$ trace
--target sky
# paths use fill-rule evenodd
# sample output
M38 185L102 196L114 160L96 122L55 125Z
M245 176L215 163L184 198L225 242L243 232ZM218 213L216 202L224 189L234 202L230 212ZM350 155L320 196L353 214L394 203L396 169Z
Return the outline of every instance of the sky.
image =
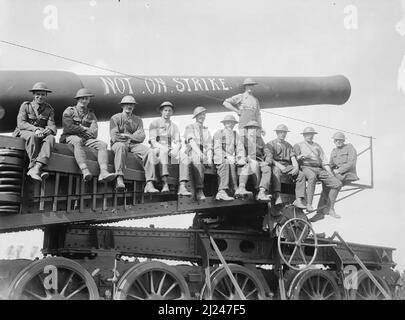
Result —
M351 98L342 106L325 105L263 110L262 116L266 131L265 141L275 138L272 130L280 123L286 124L291 131L287 138L292 144L302 139L300 133L307 124L268 113L266 111L368 136L374 136L374 187L336 204L336 210L343 218L339 220L328 218L313 225L317 232L326 232L327 236L338 230L346 241L395 247L394 259L401 271L405 268L404 213L405 148L403 148L405 108L405 6L402 0L383 1L379 0L289 0L211 1L194 0L156 1L132 0L22 1L0 0L0 39L13 42L103 67L135 75L176 75L257 77L262 76L325 76L341 74L349 79L352 89ZM107 74L101 70L0 43L0 70L61 70L84 74ZM14 234L0 235L0 257L14 257L20 245L20 256L28 257L37 255L42 244L42 234L39 230ZM188 215L119 223L132 226L180 227L187 228L191 223L193 215ZM316 138L328 155L333 147L331 137L335 130L314 126L319 133ZM358 172L362 183L370 183L370 164L367 153L358 158ZM347 133L348 140L359 152L368 146L368 139ZM213 133L225 113L207 114L206 124ZM190 115L174 117L181 130L192 120ZM99 138L109 141L107 125L101 122ZM144 119L145 128L154 119Z

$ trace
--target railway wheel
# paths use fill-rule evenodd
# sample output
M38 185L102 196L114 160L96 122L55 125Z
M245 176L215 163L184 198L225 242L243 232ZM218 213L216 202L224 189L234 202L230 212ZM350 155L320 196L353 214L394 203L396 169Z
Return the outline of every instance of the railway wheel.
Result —
M10 286L8 295L9 299L34 300L99 300L99 295L97 285L89 272L76 262L65 258L57 257L53 257L35 261L23 269L12 282Z
M174 267L158 261L148 261L136 265L128 270L120 279L117 285L117 289L115 295L115 300L179 300L190 299L190 292L186 281L181 273Z
M291 300L341 300L341 295L339 287L334 277L327 271L316 269L311 270L307 270L303 272L298 274L296 279L292 281L289 295Z
M368 275L362 270L358 271L357 285L357 289L351 289L349 292L349 300L384 300L385 298L384 294L382 293ZM390 289L388 285L385 280L376 273L372 272L373 276L375 277L378 282L383 288L392 298Z
M241 298L231 280L225 268L222 266L212 272L210 277L211 287L211 294L209 294L205 283L202 289L201 298L205 300L240 300ZM234 264L228 264L229 267L242 292L247 300L261 300L266 298L266 291L264 286L258 276L251 270L242 266Z
M296 270L301 270L303 269L293 264L295 258L300 257L301 264L304 264L304 269L308 269L315 260L318 248L318 244L316 235L310 223L300 218L293 218L286 221L281 227L279 231L277 242L279 255L283 262L290 268ZM304 242L312 234L311 242Z

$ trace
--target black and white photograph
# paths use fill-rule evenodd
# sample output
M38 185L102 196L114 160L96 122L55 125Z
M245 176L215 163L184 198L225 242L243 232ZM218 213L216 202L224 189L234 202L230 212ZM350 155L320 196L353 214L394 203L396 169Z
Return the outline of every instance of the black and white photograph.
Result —
M253 310L245 300L405 300L405 148L405 0L170 0L0 0L0 300L189 300L190 305L163 301L149 307L151 316L211 317L216 316L248 316ZM266 310L272 303L264 301L259 304Z

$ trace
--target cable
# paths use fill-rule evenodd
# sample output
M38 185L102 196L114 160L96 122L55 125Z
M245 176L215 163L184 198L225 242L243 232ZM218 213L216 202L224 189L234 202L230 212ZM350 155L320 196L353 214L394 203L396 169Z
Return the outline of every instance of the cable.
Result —
M75 59L44 51L12 42L0 39L0 42L13 46L54 57L72 62L88 66L101 70L110 72L126 76L145 81L148 79L118 71L111 69L95 65ZM281 117L297 121L314 125L321 127L344 132L350 134L367 138L375 139L375 138L357 133L352 132L315 123L287 116L282 115L263 109L260 111ZM220 101L222 103L223 100L208 94L204 94L197 92L194 94L204 97L212 99L216 101ZM167 87L174 89L176 88L169 85Z

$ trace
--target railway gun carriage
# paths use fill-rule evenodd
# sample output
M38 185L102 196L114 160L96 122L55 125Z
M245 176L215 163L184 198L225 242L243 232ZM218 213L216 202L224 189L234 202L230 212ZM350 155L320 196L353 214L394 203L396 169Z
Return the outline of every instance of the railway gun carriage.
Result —
M43 259L0 260L0 298L5 299L126 299L130 300L167 299L213 299L217 300L256 299L393 299L398 276L392 256L394 248L350 243L346 243L337 233L329 238L317 233L304 212L294 206L294 182L287 176L282 176L281 206L257 201L251 196L231 201L215 201L218 185L215 169L206 169L204 191L208 198L200 201L196 200L192 174L187 188L192 191L193 197L177 196L178 165L170 165L170 193L144 194L145 178L140 160L132 155L128 155L124 178L126 191L116 192L114 182L98 182L99 169L96 154L86 148L88 167L94 178L88 182L84 182L70 146L57 143L48 165L44 168L50 175L40 183L26 177L27 163L23 139L0 135L0 233L42 229L44 233ZM105 226L106 223L171 215L177 215L195 213L193 225L187 229L153 228L137 228ZM357 192L371 186L351 184L345 188ZM109 170L113 170L113 153L109 151ZM262 226L264 218L270 227L270 231L263 231Z

